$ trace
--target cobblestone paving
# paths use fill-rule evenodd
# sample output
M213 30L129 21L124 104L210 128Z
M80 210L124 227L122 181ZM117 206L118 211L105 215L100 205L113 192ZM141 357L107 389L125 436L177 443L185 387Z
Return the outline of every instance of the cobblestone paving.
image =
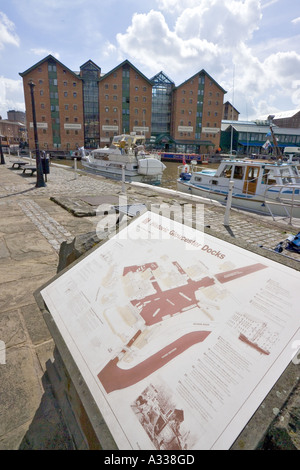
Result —
M101 178L95 178L91 175L85 175L78 172L77 177L74 172L74 171L51 166L51 174L48 176L48 180L45 188L39 188L35 190L39 196L43 196L48 195L52 196L59 195L70 195L74 196L79 195L90 194L99 195L107 193L121 192L121 183L108 180Z
M88 204L81 203L84 196L101 196L106 195L123 196L121 182L114 181L103 178L85 174L79 171L76 174L74 170L53 163L50 168L50 173L45 187L35 188L36 177L22 175L22 170L11 170L14 174L18 174L20 181L15 183L9 181L3 183L0 187L0 199L5 200L7 197L21 199L21 208L35 224L57 252L61 242L69 239L70 235L66 230L53 219L49 218L47 212L38 207L39 197L66 198L69 202L70 209L72 204L80 211L80 204L85 212ZM263 246L273 250L277 244L285 239L289 233L296 233L300 228L292 227L285 223L281 228L275 225L271 229L269 223L272 219L267 217L250 220L245 213L233 211L230 216L230 227L225 227L223 223L225 209L205 204L204 213L204 225L220 233L229 234L235 238L241 238L246 242L258 246ZM178 197L162 195L149 188L127 187L125 196L130 203L134 202L159 204L163 202L168 204L181 203ZM300 255L292 253L285 253L295 259L300 260ZM29 200L29 205L24 204Z
M61 225L55 220L44 210L35 202L29 199L25 200L18 203L18 204L26 216L31 220L41 233L58 253L61 243L65 241L71 240L73 237L71 233L69 232Z
M10 182L4 183L0 186L0 197L15 196L22 195L22 197L68 195L82 195L86 192L97 195L107 192L117 192L121 191L121 183L97 178L78 172L76 176L75 171L51 165L51 172L47 178L46 187L35 188L36 178L28 175L23 175L21 170L10 170L20 177L20 182L15 184ZM24 182L22 182L22 178L24 178Z

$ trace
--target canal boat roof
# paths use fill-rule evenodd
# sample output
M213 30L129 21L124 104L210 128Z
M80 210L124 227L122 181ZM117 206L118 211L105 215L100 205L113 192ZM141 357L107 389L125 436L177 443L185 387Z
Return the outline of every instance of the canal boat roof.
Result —
M284 169L292 167L297 167L297 163L279 162L267 160L262 160L254 159L256 160L242 159L226 159L222 160L217 169L204 169L196 172L208 176L217 176L223 171L224 167L230 165L247 167L252 166L264 168L274 169L278 169L279 173L281 169Z

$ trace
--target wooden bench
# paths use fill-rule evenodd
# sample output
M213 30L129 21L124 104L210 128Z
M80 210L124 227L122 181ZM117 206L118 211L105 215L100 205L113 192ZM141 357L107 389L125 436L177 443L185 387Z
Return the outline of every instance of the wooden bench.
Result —
M27 162L21 161L13 161L12 164L12 168L15 168L17 165L17 167L19 170L22 166L27 165Z
M31 171L31 175L29 176L33 176L33 174L34 174L36 170L36 166L34 165L25 165L23 169L23 171L24 175L27 170Z

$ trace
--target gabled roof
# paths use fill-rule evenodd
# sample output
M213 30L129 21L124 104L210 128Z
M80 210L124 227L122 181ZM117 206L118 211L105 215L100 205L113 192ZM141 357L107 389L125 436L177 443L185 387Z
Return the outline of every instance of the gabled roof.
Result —
M278 119L291 118L293 117L300 112L300 109L296 109L287 111L279 112L281 111L277 112L270 113L266 115L260 117L259 120L267 120L272 117L272 119Z
M291 118L293 117L300 112L300 109L296 109L294 110L286 111L282 112L274 113L275 117L274 116L275 121L277 119L282 119Z
M54 61L60 65L65 69L69 71L70 73L76 77L76 78L81 79L81 77L71 70L57 59L53 56L51 54L49 55L34 65L25 71L19 74L22 78L38 67L49 60L53 60Z
M177 89L188 82L192 79L197 76L204 75L206 75L217 87L221 89L224 93L225 94L228 92L220 86L203 68L202 70L192 76L186 80L180 85L179 85L174 89Z
M151 86L153 85L151 81L139 70L130 62L127 59L110 71L102 76L100 79L100 81L104 80L105 78L113 73L125 65L127 65L134 69L137 73L143 77Z
M173 139L171 135L166 133L163 133L156 136L156 143L160 143L165 140L169 142L175 143L177 142Z
M6 119L1 119L0 122L0 124L3 123L14 126L24 126L24 123L22 123L18 121L13 121Z
M97 70L101 71L101 68L95 63L91 60L86 61L82 66L81 64L80 69L82 69L89 64L92 64Z
M162 71L151 78L151 82L156 83L162 83L170 85L175 85L175 83Z
M236 109L238 108L236 108L228 101L227 100L224 104L224 106L227 105L231 106L239 115L241 113Z
M237 132L265 134L266 136L270 131L270 125L258 125L254 122L249 122L231 121L222 121L221 127L221 131L228 132L231 130L231 126ZM300 135L300 128L283 128L276 126L273 128L274 134L279 135L290 135L295 136Z

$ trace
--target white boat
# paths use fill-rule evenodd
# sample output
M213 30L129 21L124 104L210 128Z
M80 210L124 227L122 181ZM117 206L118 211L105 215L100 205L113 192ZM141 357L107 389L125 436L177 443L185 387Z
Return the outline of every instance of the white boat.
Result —
M179 177L177 181L177 189L182 192L210 199L226 204L228 198L229 190L232 191L232 207L274 216L293 217L300 218L300 174L297 164L292 161L286 162L279 161L236 159L232 157L221 162L217 169L203 169L197 172L197 164L179 166Z
M110 147L96 149L90 152L90 154L82 158L82 164L84 168L92 172L112 179L121 180L125 177L125 181L129 182L134 181L152 184L160 184L163 172L166 167L162 162L159 154L149 153L145 152L145 136L141 135L135 135L123 134L118 136L115 136Z

